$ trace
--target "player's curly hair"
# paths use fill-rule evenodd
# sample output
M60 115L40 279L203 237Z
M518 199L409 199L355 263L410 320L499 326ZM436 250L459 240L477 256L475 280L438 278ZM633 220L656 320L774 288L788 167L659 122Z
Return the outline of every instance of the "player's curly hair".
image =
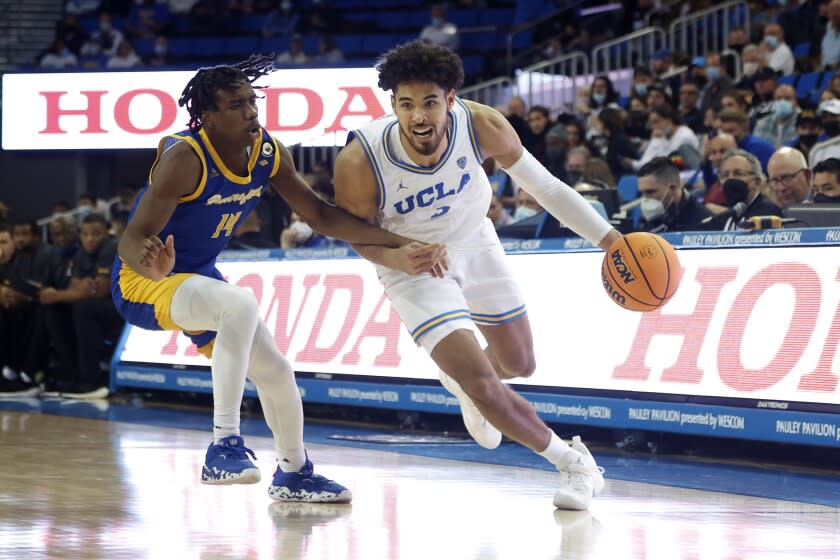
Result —
M379 73L378 86L384 90L393 92L400 83L419 82L430 82L435 83L445 91L456 90L462 86L464 79L464 72L462 62L457 54L444 47L430 44L421 40L415 40L396 47L385 53L376 63L376 68Z
M216 91L220 89L234 90L241 86L243 81L252 83L260 77L268 74L274 70L274 54L266 55L254 54L244 61L231 65L224 65L204 68L200 68L192 79L187 83L178 102L179 106L186 106L190 117L188 125L191 132L196 132L202 125L201 116L203 112L217 109L216 96Z

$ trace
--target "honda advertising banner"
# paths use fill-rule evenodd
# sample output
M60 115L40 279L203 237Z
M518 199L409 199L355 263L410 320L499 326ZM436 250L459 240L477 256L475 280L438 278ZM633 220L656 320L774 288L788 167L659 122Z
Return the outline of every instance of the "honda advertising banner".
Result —
M178 106L178 100L188 81L195 75L195 71L167 71L163 72L124 72L4 74L2 85L2 147L6 150L19 150L156 148L160 136L186 129L189 117L185 108ZM258 108L262 125L284 145L343 146L348 132L391 111L390 95L377 87L377 74L374 68L281 69L258 80Z

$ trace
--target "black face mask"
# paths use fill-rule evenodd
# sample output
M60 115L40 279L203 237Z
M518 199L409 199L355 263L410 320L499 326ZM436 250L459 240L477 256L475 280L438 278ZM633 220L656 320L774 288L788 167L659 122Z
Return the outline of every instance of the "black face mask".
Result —
M816 194L813 198L813 203L829 203L840 204L840 196L830 196L823 194Z
M726 201L726 205L731 207L740 202L746 202L749 192L749 188L746 182L738 179L727 179L722 185L723 193Z
M826 134L830 137L834 137L840 135L840 122L832 120L833 121L827 121L823 122L823 128Z
M805 146L810 148L812 146L817 142L818 136L817 134L809 134L805 135L800 135L799 138L800 143Z

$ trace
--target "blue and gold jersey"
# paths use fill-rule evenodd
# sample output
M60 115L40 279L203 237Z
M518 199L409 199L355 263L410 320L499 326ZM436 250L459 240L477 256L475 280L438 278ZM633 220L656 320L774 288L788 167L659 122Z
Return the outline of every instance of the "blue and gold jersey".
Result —
M185 131L165 137L159 143L156 160L152 167L146 187L140 192L129 217L129 223L138 205L150 187L154 170L164 153L180 142L187 142L200 159L202 170L201 178L194 192L181 198L172 216L158 236L164 242L169 235L173 235L176 260L171 276L159 282L154 282L134 272L117 256L112 272L112 295L118 310L132 324L150 329L166 329L177 328L169 319L169 304L175 289L186 277L196 274L223 279L215 266L218 255L227 245L236 228L257 205L264 190L270 187L268 181L278 173L281 160L279 145L265 130L261 130L261 137L249 148L248 177L238 176L228 169L217 153L204 130L200 129L196 134Z

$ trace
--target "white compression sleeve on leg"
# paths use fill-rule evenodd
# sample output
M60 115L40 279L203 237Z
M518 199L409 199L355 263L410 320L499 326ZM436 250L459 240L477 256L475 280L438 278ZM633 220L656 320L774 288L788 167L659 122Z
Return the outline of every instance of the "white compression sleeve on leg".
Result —
M605 237L612 227L579 193L553 175L531 154L523 148L522 156L511 166L504 170L518 185L537 200L541 206L567 227L596 246Z

